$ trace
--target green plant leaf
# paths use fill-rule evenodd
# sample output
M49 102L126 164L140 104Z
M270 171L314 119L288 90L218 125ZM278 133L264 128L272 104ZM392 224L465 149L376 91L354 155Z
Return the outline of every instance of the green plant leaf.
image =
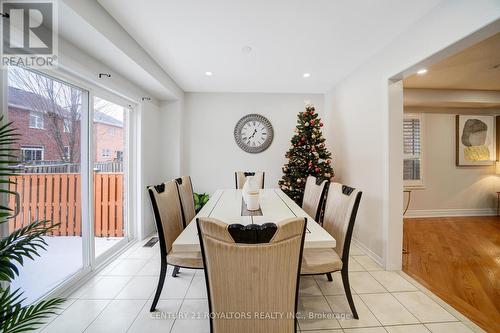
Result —
M23 306L23 293L18 289L11 293L10 287L2 288L2 282L11 282L19 273L18 265L23 265L26 259L34 260L39 255L39 251L46 249L47 244L43 237L49 230L58 226L58 224L52 225L46 221L36 221L13 232L0 240L0 333L18 333L31 331L42 325L47 318L55 312L64 300L60 299L45 300L32 305ZM12 122L4 123L4 116L0 116L0 154L0 194L7 195L14 195L18 193L7 188L11 184L17 184L9 178L14 175L15 167L11 168L6 166L17 163L14 153L20 151L9 146L18 142L20 134L16 132ZM7 223L12 211L10 207L0 204L0 224Z
M22 297L23 293L18 289L12 292L10 290L10 286L0 294L0 333L19 333L33 330L44 324L44 319L46 319L50 316L56 314L56 309L57 311L65 300L59 298L41 301L32 305L22 306L23 299Z
M14 261L23 266L23 259L28 258L34 260L35 257L39 256L38 251L46 249L47 244L43 237L47 232L58 225L58 224L46 226L48 222L43 220L41 221L36 221L11 233L8 237L3 238L0 242L0 261L2 264L0 267L0 281L12 281L15 276L19 274L18 270L15 268Z
M195 211L198 212L199 212L204 205L208 202L209 198L208 194L205 193L201 194L197 193L193 193L194 200L195 206Z

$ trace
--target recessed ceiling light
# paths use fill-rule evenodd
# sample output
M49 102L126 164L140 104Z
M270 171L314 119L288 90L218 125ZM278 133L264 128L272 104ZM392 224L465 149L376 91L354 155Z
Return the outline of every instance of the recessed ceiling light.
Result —
M311 76L311 74L309 73L304 73L303 76L305 78L307 78Z
M206 71L205 74L207 76L211 76L214 74L212 72L208 71Z
M426 74L428 70L424 68L417 71L417 73L418 75L422 75Z
M242 52L245 53L251 53L252 51L252 47L248 46L244 46L242 49Z

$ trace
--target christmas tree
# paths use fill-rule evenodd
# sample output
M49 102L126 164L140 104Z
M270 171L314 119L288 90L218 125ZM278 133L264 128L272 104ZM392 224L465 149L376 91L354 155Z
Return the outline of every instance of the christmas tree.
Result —
M280 188L293 200L300 205L302 201L306 178L310 175L316 177L318 181L329 180L334 174L331 165L331 153L325 148L325 140L322 134L321 128L323 124L317 114L313 105L307 105L305 111L299 113L296 127L294 129L295 133L291 140L291 147L285 155L288 161L282 168L284 174L279 183Z

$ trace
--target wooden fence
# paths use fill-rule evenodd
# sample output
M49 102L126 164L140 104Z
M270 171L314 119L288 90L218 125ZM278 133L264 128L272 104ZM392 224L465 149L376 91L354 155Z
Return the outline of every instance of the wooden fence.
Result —
M10 220L9 227L10 232L36 220L46 220L53 224L60 223L60 226L53 230L51 234L57 236L82 236L81 201L81 179L80 174L70 173L60 173L58 174L20 174L9 178L17 184L10 184L10 190L18 192L20 196L19 214L14 218ZM96 237L123 237L123 173L94 173L94 233ZM16 209L16 198L12 194L9 198L9 208Z

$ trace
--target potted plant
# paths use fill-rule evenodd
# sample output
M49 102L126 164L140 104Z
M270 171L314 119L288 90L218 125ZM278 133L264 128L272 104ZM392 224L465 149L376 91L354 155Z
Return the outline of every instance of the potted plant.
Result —
M194 198L195 208L196 213L198 213L204 205L208 202L209 199L209 195L205 193L200 194L196 193L193 194Z
M40 327L50 315L54 313L65 300L58 298L39 301L33 304L25 305L23 294L20 288L11 291L9 284L20 274L17 265L22 265L26 259L34 260L39 255L39 251L46 250L47 244L43 237L48 231L58 226L58 224L51 225L48 221L35 221L14 231L8 235L0 239L0 333L16 333L32 331ZM15 154L16 150L10 147L18 141L19 135L11 122L5 123L4 117L0 115L0 195L4 199L9 196L19 194L8 189L10 184L16 184L9 177L13 175L12 165L17 163ZM0 203L0 224L8 224L12 213L12 209Z

